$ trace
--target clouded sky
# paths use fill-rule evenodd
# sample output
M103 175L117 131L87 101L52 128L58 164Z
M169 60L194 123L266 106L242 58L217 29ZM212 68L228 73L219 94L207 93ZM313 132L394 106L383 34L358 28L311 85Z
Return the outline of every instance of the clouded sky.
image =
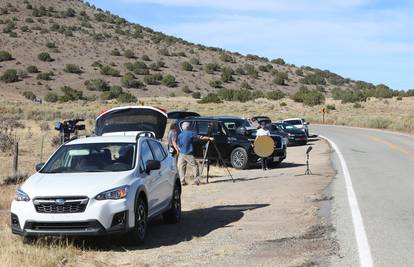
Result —
M159 31L182 38L195 43L219 47L244 54L256 54L271 59L281 57L286 61L300 66L305 65L333 71L345 77L371 82L375 84L384 83L395 89L414 89L414 0L336 0L173 0L92 0L90 3L132 21Z

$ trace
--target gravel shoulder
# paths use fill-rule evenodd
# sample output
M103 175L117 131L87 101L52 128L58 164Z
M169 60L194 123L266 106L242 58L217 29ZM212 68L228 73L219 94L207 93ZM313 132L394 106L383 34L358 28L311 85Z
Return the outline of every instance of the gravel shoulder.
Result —
M320 214L321 203L329 201L330 197L324 195L323 191L327 188L335 174L330 163L330 147L324 140L315 140L311 156L311 170L317 175L305 176L297 176L305 172L305 151L307 147L289 147L287 160L279 168L268 171L252 170L233 172L236 182L232 183L228 177L219 177L211 179L209 184L198 186L189 185L183 188L183 220L177 225L165 225L160 218L150 224L148 239L144 247L120 247L106 242L100 243L100 248L90 250L77 258L77 263L84 265L125 266L239 266L308 266L323 265L329 257L337 253L338 247L330 234L335 230Z

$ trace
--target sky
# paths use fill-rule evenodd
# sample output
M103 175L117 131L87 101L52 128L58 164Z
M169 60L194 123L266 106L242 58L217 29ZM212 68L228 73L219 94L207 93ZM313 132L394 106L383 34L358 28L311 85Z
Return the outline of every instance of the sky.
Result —
M254 54L271 59L282 57L287 63L299 66L309 66L322 69L327 69L348 78L370 82L377 84L383 83L394 89L403 90L414 88L414 0L296 0L119 0L91 0L90 3L128 20L189 41L245 54Z

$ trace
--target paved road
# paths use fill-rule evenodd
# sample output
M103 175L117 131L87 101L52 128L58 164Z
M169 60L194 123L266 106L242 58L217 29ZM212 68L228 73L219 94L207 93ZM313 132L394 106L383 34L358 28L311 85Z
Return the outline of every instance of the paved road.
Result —
M335 143L341 151L348 167L363 223L365 228L374 266L414 266L414 138L387 132L365 129L314 125L310 131L327 137ZM332 193L334 197L332 217L332 222L337 229L337 233L340 246L340 257L332 260L332 266L359 266L358 253L353 224L344 179L344 175L337 155L333 155L333 162L338 174L331 186Z

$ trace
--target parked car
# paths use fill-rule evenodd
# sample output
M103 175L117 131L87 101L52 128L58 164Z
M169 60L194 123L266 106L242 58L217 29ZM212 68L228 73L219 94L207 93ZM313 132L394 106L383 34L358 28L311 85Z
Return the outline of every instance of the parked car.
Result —
M301 118L289 118L282 121L290 125L296 126L298 128L303 130L309 138L309 122L306 122L305 119Z
M252 125L256 127L256 128L262 124L262 122L266 123L267 125L272 123L271 119L269 117L265 116L255 116L251 118L249 119L251 120L249 120Z
M302 130L293 125L288 124L283 122L278 122L271 124L271 130L276 131L280 131L284 132L287 136L288 140L289 140L288 145L306 145L308 141L308 138L305 132Z
M77 139L64 144L55 152L45 164L36 165L37 172L16 190L16 195L11 207L11 229L14 234L22 235L26 240L40 235L53 236L90 236L114 234L125 234L126 241L138 244L143 242L147 234L147 221L162 214L166 223L177 223L181 216L181 187L176 168L175 160L160 141L164 133L168 115L158 108L134 106L115 108L101 114L96 121L96 132L98 136Z
M201 115L195 112L185 111L172 111L167 113L168 117L168 119L175 119L175 120L187 118L192 117L198 117Z
M259 157L253 152L253 143L255 139L256 129L252 127L248 120L237 117L199 117L195 118L190 118L178 121L180 131L183 122L189 122L192 129L201 135L213 136L220 153L226 163L237 169L245 169L250 166L258 164ZM275 147L273 155L269 159L271 165L279 165L286 157L286 143L283 137L279 135L271 135L275 142ZM203 158L203 148L206 142L198 140L193 143L194 151L195 158ZM209 149L208 159L215 160L218 155L214 149Z

